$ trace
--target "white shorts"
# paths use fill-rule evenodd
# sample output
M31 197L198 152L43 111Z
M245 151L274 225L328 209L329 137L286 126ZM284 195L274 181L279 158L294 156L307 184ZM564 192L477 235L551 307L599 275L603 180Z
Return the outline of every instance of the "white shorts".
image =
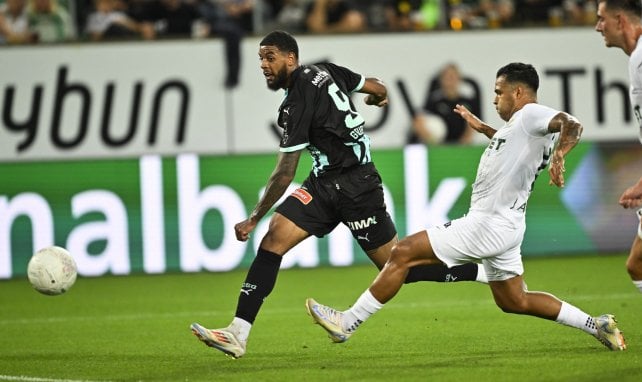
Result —
M486 215L468 215L445 224L429 228L427 232L435 255L449 267L472 262L483 264L489 281L503 281L524 273L520 249L525 230L525 222L515 226L500 218Z

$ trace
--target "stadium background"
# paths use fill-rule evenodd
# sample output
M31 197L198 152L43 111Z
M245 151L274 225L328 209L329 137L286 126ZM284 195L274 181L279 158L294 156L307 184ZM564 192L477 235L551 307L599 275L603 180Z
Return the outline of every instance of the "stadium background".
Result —
M239 243L233 238L232 226L252 209L273 166L278 139L271 126L282 94L267 91L256 60L259 38L244 39L241 85L232 91L223 89L223 47L219 40L105 43L6 48L0 56L0 104L3 110L0 131L0 278L24 277L27 262L33 250L53 243L69 248L78 261L80 275L213 271L225 271L249 265L267 218L248 243ZM574 113L585 125L584 141L571 155L567 168L568 185L561 191L548 186L546 173L539 178L527 212L529 226L523 250L525 256L626 251L635 232L635 214L617 207L617 197L624 188L637 180L642 157L627 98L626 58L620 51L604 49L601 37L589 28L436 33L334 36L304 36L299 39L303 62L330 60L383 79L390 87L390 107L384 111L362 107L373 142L375 162L383 174L389 204L401 235L459 216L466 211L477 160L484 147L482 139L474 147L403 146L410 119L394 83L404 80L415 102L421 102L430 77L446 62L453 61L482 87L483 119L497 127L500 122L491 104L495 70L509 61L533 62L542 77L539 102ZM286 258L283 267L345 266L366 261L345 230L339 230L323 240L309 239ZM308 173L309 161L302 162L297 182Z

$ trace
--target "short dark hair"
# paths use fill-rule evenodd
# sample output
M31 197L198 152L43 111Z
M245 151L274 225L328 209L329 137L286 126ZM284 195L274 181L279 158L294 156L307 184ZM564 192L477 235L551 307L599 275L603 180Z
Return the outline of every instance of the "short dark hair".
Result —
M642 17L642 4L640 0L598 0L598 4L599 2L605 3L606 9L611 10L621 10L639 16L637 17Z
M539 87L539 77L535 68L531 64L519 63L517 62L508 64L498 70L496 77L504 76L507 83L522 83L526 85L536 92Z
M266 35L260 42L260 46L274 46L278 48L281 52L293 53L298 60L299 54L299 50L297 42L295 38L287 32L280 30L276 30Z

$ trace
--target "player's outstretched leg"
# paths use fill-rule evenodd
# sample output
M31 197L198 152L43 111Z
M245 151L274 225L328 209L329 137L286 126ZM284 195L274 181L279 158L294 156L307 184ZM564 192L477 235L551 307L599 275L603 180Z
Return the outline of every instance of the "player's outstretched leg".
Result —
M597 327L597 331L596 338L607 347L611 350L617 351L626 350L626 342L624 336L617 326L617 322L614 316L610 314L605 314L593 318Z
M220 329L208 329L197 323L191 324L191 329L194 335L200 340L207 345L221 351L227 355L237 359L244 355L246 350L246 341L239 340L238 335L232 326Z

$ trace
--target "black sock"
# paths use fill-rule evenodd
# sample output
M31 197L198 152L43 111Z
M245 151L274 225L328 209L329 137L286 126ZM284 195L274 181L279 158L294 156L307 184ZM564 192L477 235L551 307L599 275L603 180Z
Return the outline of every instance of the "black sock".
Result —
M404 282L405 284L421 281L452 282L467 281L475 281L477 276L478 269L478 265L474 263L469 263L449 268L443 264L427 265L421 265L410 268L409 272Z
M264 300L271 292L275 285L282 257L271 252L259 248L256 256L249 269L244 282L238 299L237 308L235 316L240 318L250 323L253 323Z

